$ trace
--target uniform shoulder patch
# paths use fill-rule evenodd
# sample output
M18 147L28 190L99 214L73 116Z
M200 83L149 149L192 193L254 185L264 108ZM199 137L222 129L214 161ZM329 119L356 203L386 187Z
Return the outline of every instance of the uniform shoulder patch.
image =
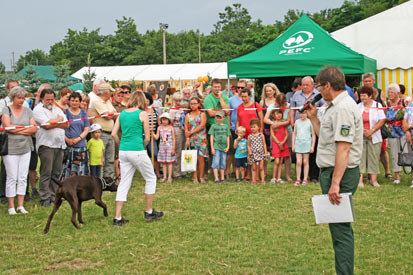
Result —
M341 135L345 137L349 136L351 127L348 125L341 125Z

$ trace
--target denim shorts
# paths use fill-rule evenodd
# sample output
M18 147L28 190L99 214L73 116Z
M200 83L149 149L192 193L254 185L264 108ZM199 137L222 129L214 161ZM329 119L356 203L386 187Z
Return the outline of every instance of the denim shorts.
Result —
M211 167L214 169L225 169L226 167L226 161L227 153L222 151L216 150L215 151L215 155L213 155L213 158Z
M246 168L248 167L248 163L247 158L235 158L235 167L238 168L243 167L241 168Z

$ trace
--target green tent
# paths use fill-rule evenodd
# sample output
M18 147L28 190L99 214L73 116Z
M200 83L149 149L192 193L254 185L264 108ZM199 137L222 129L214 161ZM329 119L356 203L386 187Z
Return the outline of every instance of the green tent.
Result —
M270 77L293 76L317 75L321 68L328 65L340 66L345 74L360 74L366 72L376 72L376 60L370 58L356 52L332 38L329 33L324 30L306 15L304 15L299 19L293 25L277 38L263 47L255 51L245 55L228 61L228 76L231 78L255 78Z
M54 76L54 71L55 67L51 65L32 65L34 68L36 72L38 77L43 81L49 81L53 82L57 79L55 75ZM16 73L15 77L17 78L24 75L27 69L30 65L26 65L26 66L17 73ZM72 81L82 81L79 79L71 76L67 76L67 80Z

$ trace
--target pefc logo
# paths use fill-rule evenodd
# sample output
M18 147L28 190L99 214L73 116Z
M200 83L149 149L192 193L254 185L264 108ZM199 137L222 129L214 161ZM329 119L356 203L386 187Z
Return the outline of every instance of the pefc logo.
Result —
M279 55L292 55L310 53L313 48L314 50L314 47L310 48L308 47L306 48L302 47L308 44L313 40L314 36L311 32L305 31L299 31L292 35L287 39L286 39L282 45L284 49L280 50Z
M300 31L292 35L283 43L283 47L287 49L290 49L300 47L306 45L312 41L314 36L313 35L311 32L305 31Z

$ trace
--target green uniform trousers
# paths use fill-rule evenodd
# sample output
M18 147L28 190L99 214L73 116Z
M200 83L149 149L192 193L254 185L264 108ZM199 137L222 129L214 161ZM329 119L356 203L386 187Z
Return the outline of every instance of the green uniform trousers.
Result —
M349 275L354 273L354 240L353 231L350 223L335 223L329 225L333 243L333 247L335 252L335 265L336 273ZM359 167L354 168L347 168L340 183L340 193L350 193L354 194L356 192L360 175ZM323 194L328 194L331 184L334 168L321 168L320 183Z

